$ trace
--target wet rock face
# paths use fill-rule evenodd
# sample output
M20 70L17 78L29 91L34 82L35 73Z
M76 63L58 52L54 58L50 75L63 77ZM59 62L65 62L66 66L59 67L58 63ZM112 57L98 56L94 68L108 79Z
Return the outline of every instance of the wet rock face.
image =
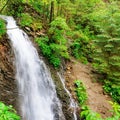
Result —
M13 58L14 60L13 55L14 55L10 45L10 41L7 38L7 36L4 36L4 37L0 39L0 101L3 101L5 104L10 105L14 105L12 106L16 108L17 104L16 106L18 93L17 91L17 87L15 79L15 74L13 73L15 73L13 65Z
M58 78L57 72L58 71L54 70L51 66L50 69L52 76L53 79L56 87L57 95L62 105L62 109L63 113L65 116L66 120L73 120L73 115L71 111L69 106L70 102L69 101L69 97L65 90L64 89L59 77Z

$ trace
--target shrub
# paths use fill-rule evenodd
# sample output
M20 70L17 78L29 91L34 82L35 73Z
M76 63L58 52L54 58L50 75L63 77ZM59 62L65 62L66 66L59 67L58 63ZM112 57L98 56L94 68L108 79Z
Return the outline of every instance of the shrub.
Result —
M71 53L75 58L80 60L80 61L84 63L88 63L87 59L88 60L92 58L91 56L92 52L92 48L90 44L90 41L88 37L83 31L79 30L80 31L75 31L72 36L73 41L70 47L71 47L71 51L73 51Z
M38 44L40 48L42 51L43 55L49 58L51 55L51 50L49 45L47 45L47 41L49 40L47 36L46 37L36 38L35 40Z
M81 118L87 120L103 120L100 115L100 114L92 111L87 107L89 106L82 106L81 110L82 108L82 110L80 114Z
M61 63L61 59L69 59L69 55L67 45L66 31L70 30L69 29L69 28L66 23L65 20L65 19L59 17L57 18L53 21L51 22L50 27L48 31L48 36L37 38L36 39L37 42L39 46L42 51L43 55L46 56L50 63L53 64L54 67L57 68L59 67Z
M61 63L61 61L59 57L53 54L51 54L50 59L50 63L53 64L53 65L55 68L59 68Z
M23 12L23 5L22 0L16 0L18 1L14 0L12 0L8 2L6 9L8 11L6 11L8 15L11 15L16 17L21 15L20 14Z
M78 98L78 100L80 104L81 105L85 104L87 99L86 89L85 88L80 80L76 80L75 83L76 87L75 91Z
M6 106L4 103L0 102L0 120L20 120L20 118L16 113L16 111L11 107L13 106Z
M110 94L112 96L113 100L119 103L120 103L120 87L116 85L115 85L111 82L107 80L105 80L105 83L103 87L105 91L106 92Z
M31 26L31 25L33 21L32 17L27 13L22 13L21 16L20 20L20 24L22 27L27 26Z
M47 36L46 37L36 38L36 42L37 42L44 56L47 57L47 58L52 65L56 68L58 68L59 67L61 63L60 56L59 57L56 53L58 52L52 50L55 48L52 48L49 44L48 46L48 42L49 40Z

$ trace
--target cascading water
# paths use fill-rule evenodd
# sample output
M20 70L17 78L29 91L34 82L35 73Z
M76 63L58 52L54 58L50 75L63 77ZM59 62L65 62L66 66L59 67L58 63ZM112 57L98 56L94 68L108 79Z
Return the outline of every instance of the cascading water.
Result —
M70 99L70 106L69 106L71 110L72 108L72 111L71 111L73 114L73 120L77 120L77 116L76 112L78 111L76 111L78 107L77 103L76 103L72 97L71 93L69 91L66 87L65 84L65 80L62 75L58 72L59 73L57 73L63 85L64 90L66 91Z
M0 16L1 17L7 21L7 33L9 37L12 42L12 45L15 55L16 74L16 78L18 82L18 84L20 96L21 115L23 120L65 120L64 116L61 109L61 105L57 97L54 84L53 85L52 79L48 70L45 65L43 61L39 59L38 54L36 50L33 46L25 32L24 32L18 28L15 21L12 17Z

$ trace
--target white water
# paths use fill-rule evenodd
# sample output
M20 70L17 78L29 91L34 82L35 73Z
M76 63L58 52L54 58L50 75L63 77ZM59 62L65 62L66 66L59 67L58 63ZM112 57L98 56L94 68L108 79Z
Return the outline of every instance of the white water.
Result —
M38 54L36 50L33 46L25 32L24 32L16 26L16 22L15 21L12 17L0 16L1 17L7 21L7 33L12 43L12 45L15 55L16 74L16 78L18 82L19 91L20 97L19 95L20 101L21 115L23 120L65 120L64 116L61 109L61 105L56 95L55 87L52 81L50 74L43 61L39 59Z
M78 106L77 104L72 97L71 93L69 91L66 87L65 84L65 80L61 74L59 73L57 73L63 85L64 89L67 93L70 99L70 105L69 106L72 111L71 111L73 114L73 120L77 120L77 115L76 114Z

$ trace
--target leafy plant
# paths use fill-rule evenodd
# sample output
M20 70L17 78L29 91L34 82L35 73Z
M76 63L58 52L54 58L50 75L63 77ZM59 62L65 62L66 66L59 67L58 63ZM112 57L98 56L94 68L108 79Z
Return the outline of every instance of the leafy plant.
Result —
M40 48L41 49L44 56L49 57L51 56L51 50L49 45L47 45L47 43L49 40L50 39L46 36L47 37L36 38L35 40L38 44Z
M33 20L31 16L27 13L22 13L21 15L20 24L22 27L26 26L30 26L32 24Z
M4 26L6 26L4 21L0 19L0 37L4 34L6 33L6 27Z
M81 110L82 110L80 114L81 118L87 120L102 120L101 116L99 116L101 115L97 113L92 111L87 107L89 106L82 106Z
M56 68L60 67L61 61L61 59L69 59L69 55L67 45L66 31L70 29L69 28L66 23L65 20L65 19L58 17L60 18L57 18L53 21L51 22L50 27L48 31L48 36L43 37L39 38L36 38L36 40L41 49L44 56L46 56L50 63L53 64L54 67Z
M20 120L20 118L16 113L16 111L11 107L13 106L6 106L4 103L0 102L0 120Z
M114 101L118 102L119 104L120 102L120 87L116 85L109 81L105 81L105 83L103 87L105 91L111 95Z
M58 68L60 66L61 62L60 58L58 58L60 57L55 54L51 52L53 51L50 45L48 45L49 38L46 36L47 37L36 38L36 42L37 42L44 56L48 58L49 62L56 68ZM53 47L53 49L54 49L54 48ZM56 51L55 50L55 52L56 52Z
M7 5L6 10L7 15L11 15L15 17L21 16L20 15L23 11L23 7L24 9L22 2L22 0L16 0L18 1L15 0L11 0L13 1L9 1Z
M82 62L86 64L87 62L88 64L88 60L86 60L91 58L92 51L91 46L89 43L90 41L87 35L85 35L85 33L81 30L78 31L75 31L72 36L73 41L70 47L71 47L71 49L72 53L71 53L75 58L80 60Z
M63 46L67 47L67 41L66 32L70 30L70 29L67 24L65 20L66 19L60 18L62 17L57 17L55 20L50 23L50 27L48 33L49 38L51 43L54 43L60 45L65 45Z
M50 61L51 65L52 63L55 68L59 68L61 63L61 61L59 57L54 54L51 54Z
M80 104L81 105L85 104L87 99L86 89L85 88L80 80L76 80L75 83L76 87L75 91L78 98L78 100Z
M113 111L113 115L119 116L120 119L120 105L118 103L110 101L111 106L112 104Z

